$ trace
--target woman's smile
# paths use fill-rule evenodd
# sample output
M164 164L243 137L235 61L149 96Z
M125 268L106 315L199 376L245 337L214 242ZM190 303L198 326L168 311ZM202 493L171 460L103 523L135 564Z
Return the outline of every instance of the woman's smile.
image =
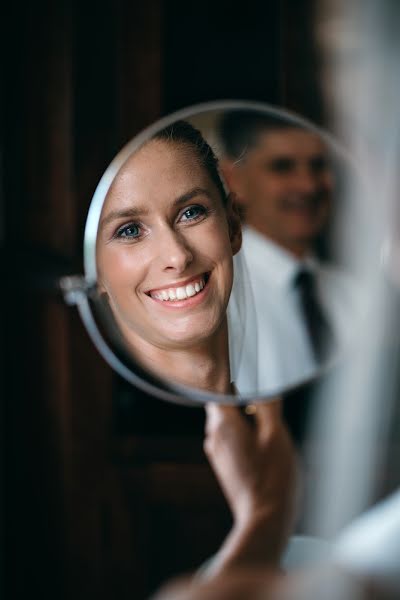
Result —
M151 299L161 303L168 307L180 308L185 307L191 307L200 303L204 298L208 289L207 284L211 273L203 273L203 274L195 276L184 281L175 283L171 283L160 288L151 290L146 293Z

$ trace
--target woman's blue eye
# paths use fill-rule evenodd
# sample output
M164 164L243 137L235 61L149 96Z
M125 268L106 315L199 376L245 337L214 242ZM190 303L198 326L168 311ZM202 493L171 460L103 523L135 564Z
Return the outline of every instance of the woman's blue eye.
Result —
M139 237L140 233L140 226L136 224L130 224L120 228L117 232L117 237L120 238L130 239Z
M197 205L195 205L188 208L183 212L182 216L183 220L193 220L205 214L206 210L203 206Z

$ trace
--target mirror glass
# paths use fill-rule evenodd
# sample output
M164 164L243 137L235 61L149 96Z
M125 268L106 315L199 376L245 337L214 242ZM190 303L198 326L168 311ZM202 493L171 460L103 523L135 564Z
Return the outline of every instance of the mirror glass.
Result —
M212 400L236 403L248 403L273 397L311 379L343 356L355 335L365 308L362 281L343 251L342 237L346 227L342 214L348 214L349 190L361 185L351 161L331 137L307 121L284 111L255 103L219 102L186 109L157 122L130 142L115 158L99 183L90 207L85 236L85 277L90 291L91 305L112 366L132 382L168 400L200 403Z

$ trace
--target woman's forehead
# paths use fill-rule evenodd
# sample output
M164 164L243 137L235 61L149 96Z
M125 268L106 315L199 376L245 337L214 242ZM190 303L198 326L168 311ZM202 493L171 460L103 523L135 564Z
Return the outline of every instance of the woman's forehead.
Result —
M214 185L206 169L201 163L196 154L196 150L187 144L173 141L167 141L155 139L148 142L132 155L128 159L117 174L108 192L103 210L110 208L129 206L139 201L149 203L159 200L171 198L184 194L191 188L196 186L213 189Z
M123 166L117 176L117 181L129 178L139 182L147 182L146 178L151 175L151 182L166 176L172 177L176 174L182 177L202 174L206 174L206 170L201 164L195 149L184 143L172 141L167 141L155 139L148 142L142 146L139 150L132 154Z

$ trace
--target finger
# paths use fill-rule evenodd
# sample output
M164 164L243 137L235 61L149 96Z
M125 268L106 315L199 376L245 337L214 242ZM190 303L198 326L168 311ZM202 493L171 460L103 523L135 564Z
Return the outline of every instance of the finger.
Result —
M224 406L213 403L208 403L205 408L206 412L205 435L203 446L205 452L212 464L221 449L221 443L226 442L226 439L232 436L232 431L234 431L229 413L230 413L229 406Z
M269 431L274 427L281 424L281 407L282 403L280 398L275 398L266 403L262 403L255 405L256 407L254 414L259 430L265 433Z
M233 418L234 418L237 411L236 407L228 405L222 405L214 403L208 403L205 408L206 412L206 433L213 431L220 427L225 423L229 422Z
M242 414L237 406L228 405L208 404L206 407L206 416L205 433L207 438L222 439L240 438L252 434L252 427Z

